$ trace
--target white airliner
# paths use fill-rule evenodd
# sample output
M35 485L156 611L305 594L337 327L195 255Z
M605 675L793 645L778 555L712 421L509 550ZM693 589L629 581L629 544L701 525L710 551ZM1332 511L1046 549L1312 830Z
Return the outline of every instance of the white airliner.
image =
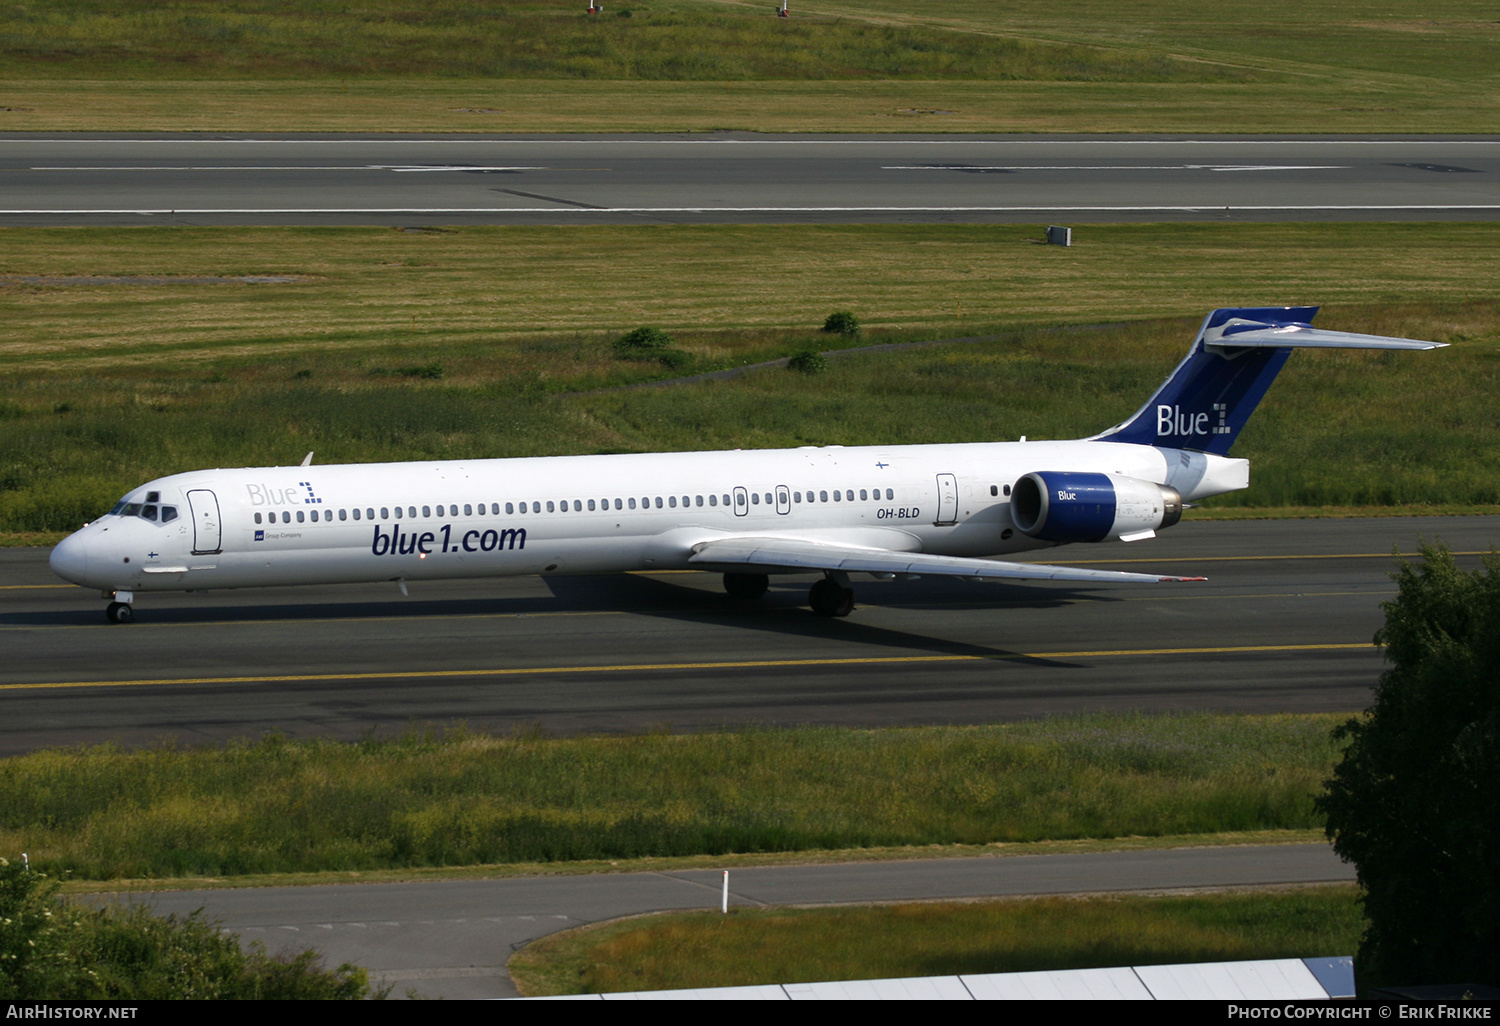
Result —
M206 470L163 477L132 490L110 512L62 541L51 554L51 568L65 580L102 590L110 622L130 622L135 593L303 584L397 581L494 576L688 569L721 572L730 595L750 599L765 592L770 574L821 572L809 600L817 614L844 617L854 608L850 573L886 578L937 575L980 579L1045 579L1081 582L1158 582L1196 579L1001 561L992 557L1074 542L1142 540L1178 522L1184 503L1249 486L1248 462L1226 453L1294 347L1431 349L1439 343L1314 329L1315 307L1221 309L1208 316L1186 359L1131 419L1086 440L667 453L319 466L281 467Z

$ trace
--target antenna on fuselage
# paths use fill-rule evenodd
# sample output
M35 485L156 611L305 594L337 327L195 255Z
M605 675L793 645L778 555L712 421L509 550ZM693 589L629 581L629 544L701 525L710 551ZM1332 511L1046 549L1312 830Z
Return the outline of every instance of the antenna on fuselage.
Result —
M309 451L299 466L304 467L309 467L312 463L314 453L313 451Z

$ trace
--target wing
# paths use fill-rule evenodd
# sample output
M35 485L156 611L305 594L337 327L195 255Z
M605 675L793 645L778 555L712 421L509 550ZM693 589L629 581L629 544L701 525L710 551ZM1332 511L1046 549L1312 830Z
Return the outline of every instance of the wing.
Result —
M983 580L1007 579L1137 583L1201 581L1202 577L1180 577L915 553L842 544L828 541L775 537L727 537L694 544L688 563L704 569L743 571L751 568L763 572L803 572L814 571L861 572L882 575L941 575Z

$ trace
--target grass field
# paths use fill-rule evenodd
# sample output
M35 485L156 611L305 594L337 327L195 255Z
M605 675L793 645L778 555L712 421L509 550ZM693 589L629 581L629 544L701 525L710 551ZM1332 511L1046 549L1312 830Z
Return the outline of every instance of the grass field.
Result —
M1171 370L1206 311L1222 304L1328 303L1320 325L1457 343L1431 354L1299 353L1235 448L1255 464L1254 487L1217 505L1488 508L1500 500L1500 425L1495 406L1500 315L1494 271L1500 226L1454 225L1162 225L1090 227L1070 250L1039 245L1037 228L962 226L363 229L8 229L0 238L0 532L39 542L95 516L127 489L155 476L208 466L289 465L311 450L328 462L778 446L1082 437L1130 414ZM847 357L816 377L770 370L732 381L641 391L597 391L634 382L783 356L804 348L999 333L992 343ZM610 340L643 323L670 330L691 361L682 371L614 357ZM853 309L868 328L860 341L816 331L835 309Z
M544 937L513 955L506 968L525 996L1090 968L1350 954L1357 948L1364 925L1354 887L1343 886L1283 892L1162 897L1054 898L954 904L932 903L846 908L782 908L666 914L608 923Z
M368 0L357 8L337 8L318 0L153 3L148 0L70 0L32 7L14 6L0 14L0 74L100 80L193 80L397 78L415 76L471 78L717 81L855 79L883 78L1063 81L1214 81L1249 77L1241 69L1176 59L1152 51L1017 38L986 32L855 17L778 19L764 6L751 8L693 0L656 0L634 7L622 5L606 17L588 17L582 4L544 0L481 5L463 0Z
M39 752L0 761L0 851L28 851L33 866L79 879L218 877L276 873L340 873L433 867L1032 842L1052 839L1153 837L1318 829L1311 802L1337 757L1332 716L1250 716L1086 717L973 728L751 730L737 733L560 738L455 734L342 743L271 738L213 749L100 747Z
M879 19L978 34L996 34L1098 46L1153 49L1158 52L1238 68L1286 72L1305 78L1342 72L1451 81L1500 81L1492 53L1500 38L1500 25L1493 8L1474 0L1438 0L1416 11L1402 0L1364 0L1356 5L1321 0L1305 3L1265 3L1254 0L1226 0L1207 9L1189 0L1087 0L1061 5L1044 0L1013 0L1002 5L983 0L926 0L918 5L900 0L799 0L797 7L812 14ZM735 6L750 6L750 0L733 0Z
M183 0L166 6L137 0L15 4L0 12L0 130L368 131L1014 131L1459 132L1492 130L1500 105L1500 73L1490 55L1500 41L1500 23L1479 0L1441 0L1416 14L1391 0L1351 7L1333 0L1265 5L1236 0L1208 8L1178 0L1159 3L997 4L982 0L810 0L786 20L772 17L771 4L717 0L666 0L612 5L604 17L588 17L574 0L544 0L483 6L457 1L377 0L349 9L303 0Z

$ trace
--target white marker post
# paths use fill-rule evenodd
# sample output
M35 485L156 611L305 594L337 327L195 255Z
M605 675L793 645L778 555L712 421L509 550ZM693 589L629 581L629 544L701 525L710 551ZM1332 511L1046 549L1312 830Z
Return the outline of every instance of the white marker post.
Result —
M728 870L723 871L723 877L721 903L721 914L727 914L728 896Z

